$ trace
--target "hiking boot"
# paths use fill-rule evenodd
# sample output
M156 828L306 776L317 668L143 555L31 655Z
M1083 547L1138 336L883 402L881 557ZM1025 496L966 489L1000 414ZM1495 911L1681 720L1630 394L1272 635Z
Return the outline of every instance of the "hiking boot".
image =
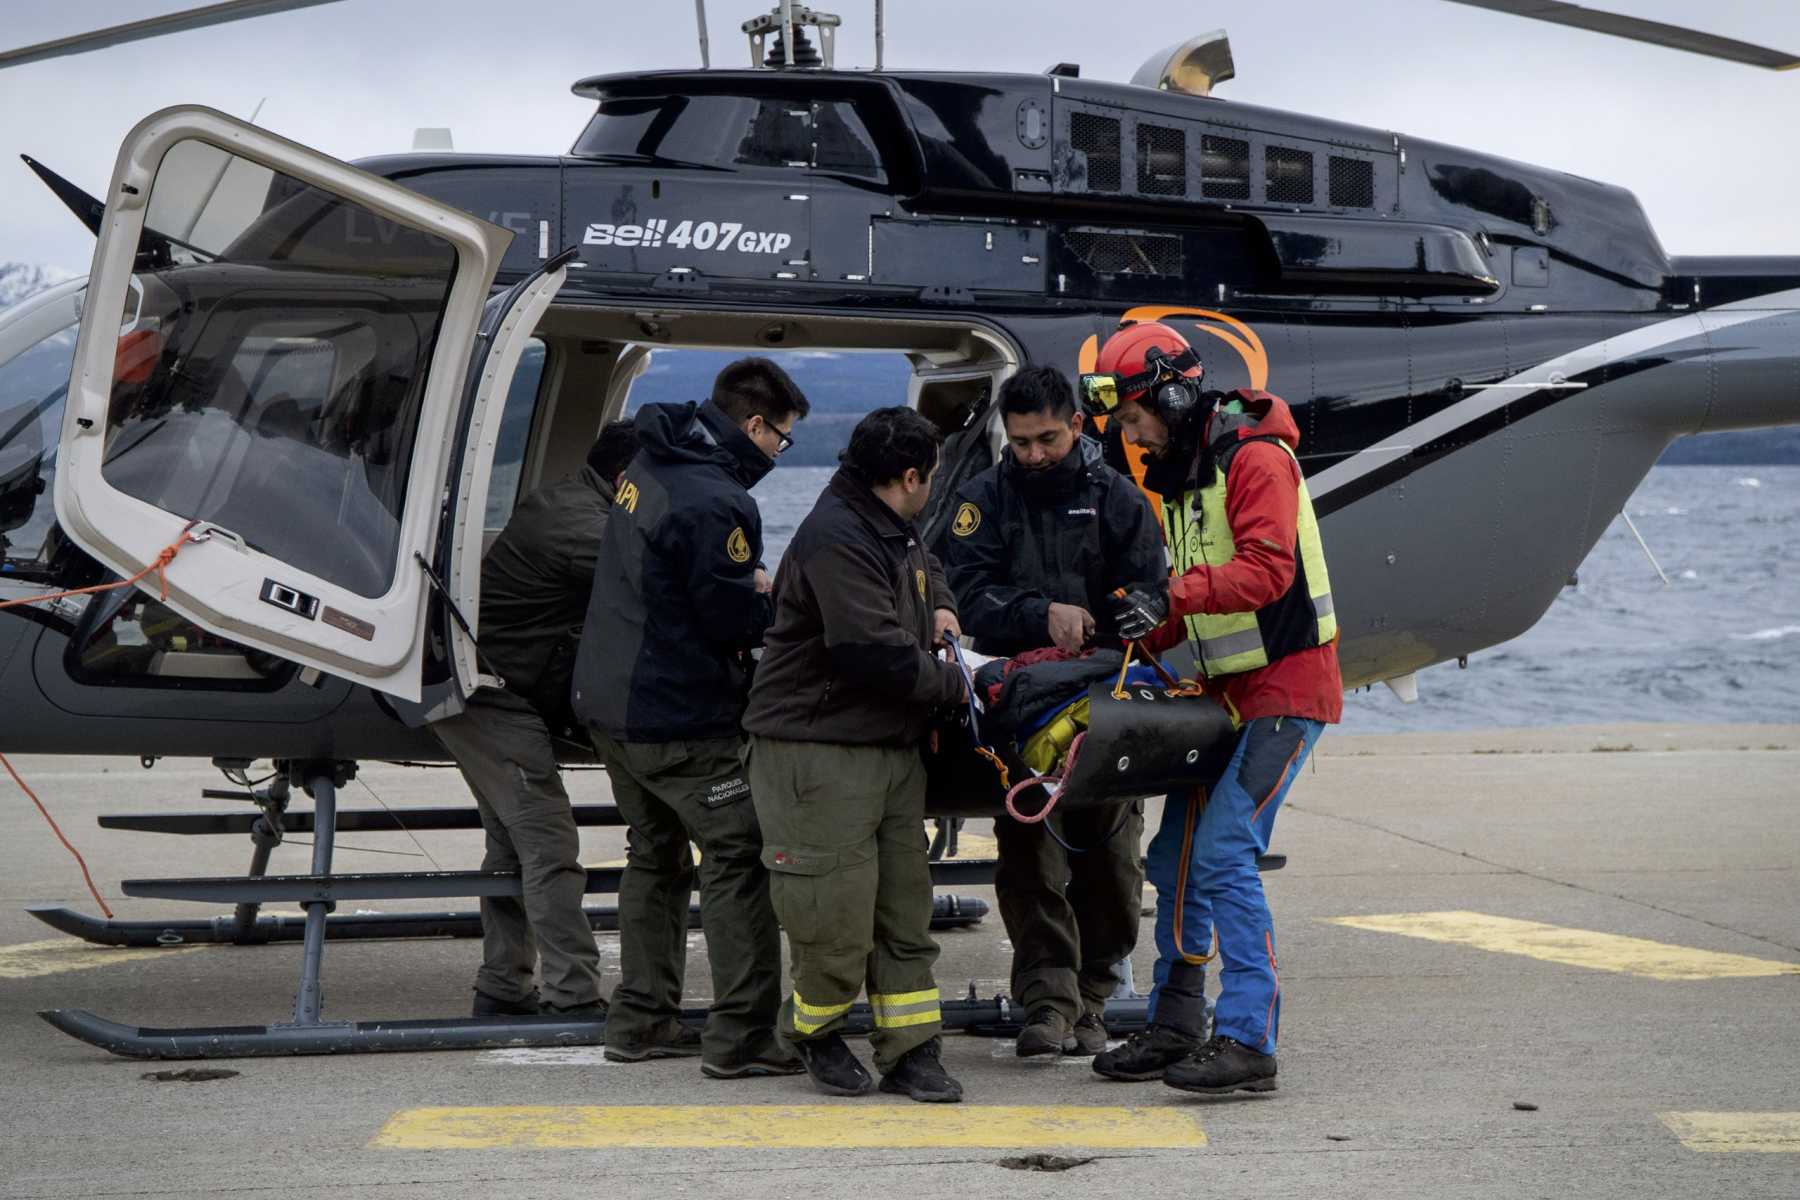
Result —
M505 1001L492 996L476 988L471 1011L473 1017L510 1016L536 1016L542 1009L540 995L535 988L521 1001Z
M1162 1078L1167 1069L1202 1048L1200 1040L1163 1025L1151 1025L1129 1036L1121 1046L1098 1054L1092 1063L1096 1073L1112 1079L1128 1081L1147 1081Z
M821 1038L795 1041L794 1048L815 1087L824 1094L842 1096L858 1096L866 1094L874 1088L874 1080L840 1035L833 1033Z
M1093 1056L1103 1053L1107 1047L1109 1036L1101 1012L1090 1011L1083 1014L1073 1026L1071 1039L1075 1045L1072 1050L1065 1044L1064 1053L1075 1056Z
M806 1072L807 1067L798 1054L786 1044L773 1036L751 1052L724 1063L701 1062L702 1073L710 1078L727 1079L793 1075Z
M1163 1081L1178 1090L1215 1095L1236 1091L1269 1092L1277 1090L1277 1062L1275 1056L1258 1052L1231 1038L1222 1035L1213 1037L1189 1057L1169 1067Z
M700 1055L702 1048L701 1031L683 1025L677 1018L669 1017L654 1027L654 1032L648 1040L615 1043L609 1040L604 1051L606 1061L618 1063L636 1063L656 1059L696 1057Z
M1022 1058L1064 1054L1071 1037L1069 1022L1057 1011L1046 1005L1033 1009L1016 1042L1016 1055Z
M946 1073L940 1062L941 1038L934 1037L904 1054L890 1071L884 1075L879 1086L882 1092L906 1095L918 1102L960 1102L964 1096L961 1085Z
M572 1021L605 1021L608 1014L608 1003L603 999L597 999L589 1003L572 1005L565 1007L546 1002L542 1004L540 1010L544 1015L553 1016Z

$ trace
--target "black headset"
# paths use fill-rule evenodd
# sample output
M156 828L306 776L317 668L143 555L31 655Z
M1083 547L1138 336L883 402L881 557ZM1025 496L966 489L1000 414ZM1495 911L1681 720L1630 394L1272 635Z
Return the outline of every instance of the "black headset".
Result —
M1151 386L1151 403L1163 421L1172 425L1186 422L1211 401L1216 401L1217 393L1205 391L1201 386L1203 374L1190 378L1182 373L1191 368L1204 372L1198 356L1190 347L1171 358L1161 346L1150 346L1145 353L1145 371L1167 375Z

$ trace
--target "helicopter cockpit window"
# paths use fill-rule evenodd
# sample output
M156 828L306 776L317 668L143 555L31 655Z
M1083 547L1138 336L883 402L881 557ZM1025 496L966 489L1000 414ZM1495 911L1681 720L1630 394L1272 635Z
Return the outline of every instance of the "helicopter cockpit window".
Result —
M77 331L73 324L46 337L0 365L0 578L26 578L40 575L48 567L49 535L56 522L51 492L54 480L56 455Z
M293 664L268 653L251 649L200 628L146 593L135 590L111 593L97 599L71 641L67 661L72 677L91 685L197 687L231 690L264 690L282 686L294 672Z
M851 104L721 95L616 98L603 101L573 150L579 156L710 167L726 164L775 168L807 168L880 180L881 162L868 132Z
M121 333L101 474L112 487L166 511L214 523L262 552L367 597L380 597L391 587L425 375L458 261L448 241L389 221L365 208L195 139L173 146L158 170L139 247L142 307Z

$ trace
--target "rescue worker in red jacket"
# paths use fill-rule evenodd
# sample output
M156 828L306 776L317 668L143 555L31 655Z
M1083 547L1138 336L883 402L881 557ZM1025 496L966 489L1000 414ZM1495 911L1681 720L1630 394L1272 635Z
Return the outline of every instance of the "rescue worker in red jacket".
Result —
M1094 374L1082 378L1084 404L1116 421L1125 441L1146 452L1145 488L1158 494L1174 578L1146 580L1115 601L1119 632L1157 654L1189 640L1208 690L1228 701L1242 722L1236 748L1223 775L1210 787L1168 797L1147 857L1147 874L1158 890L1156 937L1158 952L1148 1028L1094 1061L1100 1075L1125 1080L1161 1079L1177 1089L1206 1093L1275 1091L1280 992L1272 921L1255 863L1268 850L1275 814L1325 725L1342 719L1342 686L1336 650L1337 628L1318 526L1296 454L1300 434L1286 403L1264 391L1203 392L1201 362L1181 335L1164 323L1125 325L1101 347ZM1206 962L1220 962L1220 990L1209 1039L1202 987Z

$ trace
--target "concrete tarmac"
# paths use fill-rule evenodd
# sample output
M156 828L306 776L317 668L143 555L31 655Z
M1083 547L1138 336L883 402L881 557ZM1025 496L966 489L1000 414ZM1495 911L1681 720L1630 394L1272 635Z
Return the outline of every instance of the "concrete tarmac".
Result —
M830 1101L801 1079L706 1081L693 1061L603 1065L596 1050L457 1052L171 1064L120 1060L54 1032L34 1012L68 1006L144 1026L256 1023L286 1019L297 975L299 946L118 952L65 940L23 913L28 902L94 910L76 868L27 799L0 777L0 1197L231 1197L800 1196L1189 1196L1800 1197L1800 726L1631 726L1431 735L1327 736L1276 825L1288 869L1265 877L1277 924L1283 993L1280 1092L1215 1100L1098 1079L1083 1060L1017 1061L1008 1042L950 1037L944 1059L969 1095L960 1109L884 1097ZM15 764L76 843L120 918L212 916L205 906L120 899L120 878L242 873L249 839L101 832L98 813L230 809L198 792L223 783L206 762L19 758ZM328 945L324 967L326 1017L365 1019L464 1014L480 943L440 940ZM478 833L342 835L339 870L471 869L480 861ZM996 915L976 929L943 934L937 977L946 997L1005 990L1009 947ZM342 806L395 808L465 802L454 772L371 766L343 792ZM1002 1169L996 1160L1042 1149L1091 1161L1059 1173ZM213 1082L150 1082L145 1072L190 1064L238 1071ZM585 860L620 858L621 830L584 831ZM691 936L690 1000L710 995L702 935ZM293 842L275 852L275 873L304 873L309 849ZM605 799L604 773L572 776L577 800ZM1147 917L1134 968L1146 987L1153 955ZM616 979L617 938L599 935L610 984ZM964 850L983 851L977 821Z

